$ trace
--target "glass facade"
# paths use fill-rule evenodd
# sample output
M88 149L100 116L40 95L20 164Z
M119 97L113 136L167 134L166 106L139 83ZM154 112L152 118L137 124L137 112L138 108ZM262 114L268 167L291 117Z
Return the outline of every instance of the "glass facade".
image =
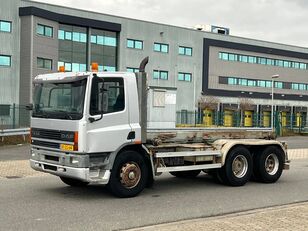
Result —
M0 66L8 67L11 66L11 56L4 55L0 55Z
M113 32L96 29L90 29L91 33L89 33L89 29L86 27L73 26L73 25L60 24L58 32L59 48L59 53L58 68L61 66L65 66L65 71L86 71L90 69L91 63L95 62L98 63L98 71L116 71L117 61L117 33ZM89 52L90 57L87 56Z
M179 53L181 55L192 56L192 48L190 47L179 46L178 54Z
M91 29L91 40L90 44L91 48L91 62L95 62L98 63L99 67L99 71L116 71L117 63L117 48L118 44L117 40L117 36L116 32L113 32L95 29Z
M168 71L166 71L154 70L153 73L153 79L155 79L168 80Z
M169 51L169 45L167 44L158 43L154 43L154 48L153 46L154 51L165 53L168 53Z
M60 24L58 33L59 45L59 53L58 66L65 66L65 71L86 71L87 67L87 28L68 25Z
M294 61L277 59L267 58L265 57L253 56L238 54L223 52L219 52L219 59L227 61L231 61L249 63L264 65L275 66L287 68L299 69L304 70L308 69L308 64L306 63Z
M12 24L12 23L8 21L4 21L0 20L0 31L3 32L11 32Z

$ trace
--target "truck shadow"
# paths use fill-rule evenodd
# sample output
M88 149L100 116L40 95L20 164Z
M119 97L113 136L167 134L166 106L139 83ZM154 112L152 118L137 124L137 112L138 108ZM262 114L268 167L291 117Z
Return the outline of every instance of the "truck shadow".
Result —
M227 187L220 184L212 177L206 174L202 173L198 177L192 178L179 178L166 174L160 177L156 178L152 186L145 189L138 197L158 197L157 195L163 196L164 194L168 194L180 191L182 192L185 191L189 192L195 188L201 188L205 187L211 189L221 187ZM114 199L114 196L108 191L107 187L103 185L91 184L85 187L74 187L68 186L60 181L56 184L56 188L54 185L40 189L45 192L43 193L53 194L54 196L63 197L71 199L85 200L110 199Z

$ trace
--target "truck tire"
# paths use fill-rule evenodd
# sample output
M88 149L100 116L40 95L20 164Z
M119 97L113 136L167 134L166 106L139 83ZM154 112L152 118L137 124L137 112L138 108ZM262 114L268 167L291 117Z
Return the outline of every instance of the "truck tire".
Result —
M248 149L242 146L238 146L234 148L228 153L224 166L220 169L219 169L217 173L218 179L222 182L227 185L234 186L242 186L248 182L252 174L253 170L253 164L252 157Z
M137 195L145 188L147 184L148 174L148 167L144 158L138 153L134 151L124 151L117 156L114 163L108 185L107 186L110 192L114 195L122 198L133 197Z
M89 183L90 182L86 182L76 179L64 177L60 177L60 178L62 181L63 182L68 185L70 186L77 187L83 187L88 185Z
M266 148L260 153L256 153L255 155L254 162L254 176L255 180L260 182L267 183L273 183L277 181L280 177L282 173L283 169L283 155L284 157L283 151L279 148L274 146L270 146Z
M183 178L193 178L199 175L201 171L202 170L187 170L189 171L184 171L170 172L170 174L176 177Z

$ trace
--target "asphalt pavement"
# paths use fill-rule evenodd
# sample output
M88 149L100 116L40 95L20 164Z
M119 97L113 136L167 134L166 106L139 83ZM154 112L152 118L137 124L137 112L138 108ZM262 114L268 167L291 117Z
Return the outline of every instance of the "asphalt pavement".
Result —
M250 182L243 187L229 187L218 184L214 179L207 175L202 173L195 179L178 179L168 174L158 177L152 188L148 188L138 197L126 199L118 199L109 194L105 187L100 185L93 185L83 188L77 188L69 187L62 183L58 177L32 170L29 166L29 145L21 145L0 147L0 230L115 230L135 228L143 230L234 230L239 228L243 230L273 230L279 226L283 230L295 229L300 230L308 230L308 223L300 220L308 217L308 203L298 203L308 201L308 137L285 137L281 139L288 142L290 155L292 160L290 170L285 172L276 184L262 184L254 182ZM272 206L288 205L281 207Z
M202 174L195 179L179 179L168 174L158 177L152 188L148 188L138 197L126 199L113 198L104 186L93 185L83 188L75 188L67 186L60 181L58 177L48 175L17 178L0 178L0 201L1 207L0 218L1 230L113 230L126 229L164 223L216 216L255 209L300 202L308 201L308 159L293 160L291 170L284 172L280 180L274 184L265 184L250 182L242 187L230 187L218 184L206 174Z

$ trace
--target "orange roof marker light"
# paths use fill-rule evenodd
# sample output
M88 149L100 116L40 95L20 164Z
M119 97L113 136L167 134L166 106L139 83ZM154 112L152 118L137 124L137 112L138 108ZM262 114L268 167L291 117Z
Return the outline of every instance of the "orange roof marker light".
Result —
M92 72L98 72L98 63L95 63L95 62L91 64L91 68Z
M60 66L59 68L59 72L65 72L65 66Z

